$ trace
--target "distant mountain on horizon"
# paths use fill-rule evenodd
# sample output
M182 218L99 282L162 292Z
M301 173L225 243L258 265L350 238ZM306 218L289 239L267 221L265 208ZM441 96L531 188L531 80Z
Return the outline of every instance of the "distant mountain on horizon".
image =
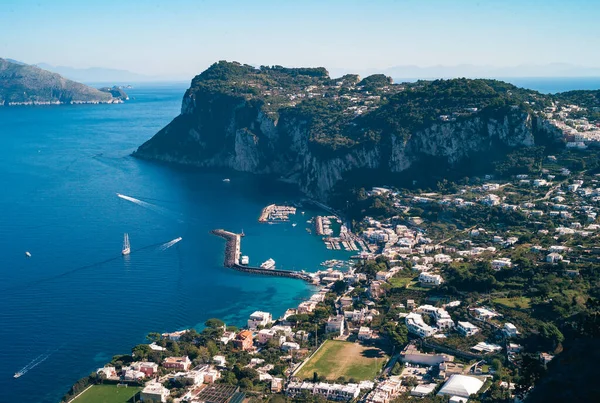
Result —
M160 77L144 75L126 70L120 69L98 67L82 68L77 68L66 66L56 66L45 63L37 63L35 66L61 75L67 78L75 81L91 83L123 83L136 82L161 81ZM170 80L161 79L165 81Z
M363 77L375 74L384 74L392 78L396 81L422 79L477 78L492 78L496 79L517 78L600 78L600 67L588 67L565 63L553 63L549 64L526 64L514 66L500 67L488 65L461 64L452 66L442 65L429 66L407 65L399 65L386 68L370 68L358 70L351 68L328 68L331 77L340 77L346 74L358 74ZM178 82L191 80L193 75L178 73L160 76L142 74L123 69L99 67L79 68L67 66L56 66L43 62L30 65L62 75L66 78L79 82L90 83L110 83L155 82ZM25 65L29 64L13 59L6 58L4 59L16 64Z
M125 93L114 88L107 88L97 89L75 81L67 79L56 73L45 70L38 67L20 62L15 62L0 58L0 106L27 105L91 104L110 103L121 103L128 97Z
M505 67L499 67L488 65L461 64L454 66L448 66L440 65L424 67L413 65L402 65L381 69L365 69L358 71L361 76L366 76L374 74L384 74L397 80L408 79L422 79L457 78L461 77L470 78L502 78L545 77L550 78L555 77L559 78L571 77L575 78L600 77L600 67L587 67L563 63L551 63L553 64L535 65L531 64ZM338 69L334 68L330 71L333 78L350 73L357 73L354 69Z

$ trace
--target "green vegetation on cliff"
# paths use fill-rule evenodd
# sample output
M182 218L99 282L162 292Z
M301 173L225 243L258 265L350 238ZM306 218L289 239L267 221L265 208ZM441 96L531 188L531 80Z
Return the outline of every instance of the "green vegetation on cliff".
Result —
M194 79L185 96L196 99L203 96L218 94L257 103L264 113L276 120L282 115L304 123L309 130L311 143L325 152L349 148L367 142L376 143L386 136L399 136L404 140L416 131L436 123L453 122L476 114L482 116L502 115L510 107L526 111L537 110L549 103L549 99L534 91L520 89L510 84L493 80L474 80L466 79L423 81L415 83L393 84L390 78L380 74L367 77L361 80L357 75L349 75L336 79L330 79L326 70L322 68L286 68L279 66L255 68L251 66L221 61L213 65Z
M109 103L117 100L108 92L104 92L77 82L66 79L59 75L34 66L13 63L0 58L0 105L35 104L82 103Z
M382 75L374 75L362 79L355 74L331 79L324 68L286 68L279 66L253 66L221 61L194 78L183 99L181 114L135 152L138 157L206 167L224 167L247 172L272 174L299 184L301 189L311 196L327 199L335 185L350 178L358 188L378 183L397 184L400 175L410 182L428 175L436 182L445 178L478 175L497 166L509 174L522 162L533 170L536 160L526 153L507 160L507 156L523 147L544 146L548 151L562 136L559 121L549 119L564 119L563 100L557 95L545 95L496 80L453 79L394 84L391 79ZM570 108L572 113L588 114L596 108L591 100L588 108ZM418 178L410 178L415 171L420 174Z

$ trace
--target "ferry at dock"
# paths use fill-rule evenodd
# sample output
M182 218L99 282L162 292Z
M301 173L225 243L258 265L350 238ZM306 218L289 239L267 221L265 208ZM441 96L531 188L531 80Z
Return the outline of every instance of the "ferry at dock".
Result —
M270 257L267 261L263 262L260 266L261 269L269 270L273 270L275 267L275 261L271 258Z

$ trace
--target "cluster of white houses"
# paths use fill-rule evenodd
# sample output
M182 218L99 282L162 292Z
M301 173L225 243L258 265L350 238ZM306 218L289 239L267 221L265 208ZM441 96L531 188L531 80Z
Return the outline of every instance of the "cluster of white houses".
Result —
M119 372L112 366L106 366L97 370L97 374L102 374L106 379L113 380L136 382L145 382L144 386L140 394L140 400L145 401L162 402L166 402L170 394L169 389L165 387L158 380L160 366L168 370L174 371L167 377L171 379L181 379L192 385L212 384L221 377L221 372L212 365L201 365L191 369L191 362L187 356L180 357L166 357L160 365L153 362L134 362L129 365L122 368Z
M361 389L359 384L355 384L351 383L347 384L332 384L321 382L316 383L310 382L298 382L290 381L286 388L286 394L291 397L300 396L303 392L307 392L313 395L319 395L329 400L346 401L356 398L360 393ZM373 383L371 383L367 386L373 387Z

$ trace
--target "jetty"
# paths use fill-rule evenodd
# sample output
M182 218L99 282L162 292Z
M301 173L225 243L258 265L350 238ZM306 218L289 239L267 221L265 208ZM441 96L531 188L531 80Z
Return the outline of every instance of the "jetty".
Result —
M262 223L267 222L284 222L289 221L289 215L296 215L296 207L290 206L272 204L265 207L262 211L258 221Z
M241 248L241 242L242 234L238 234L221 229L216 229L211 231L212 234L225 239L226 243L224 261L224 267L231 268L238 271L255 274L301 279L311 283L313 282L313 277L309 274L304 272L274 269L264 269L260 267L254 267L240 264Z
M260 216L258 220L260 222L267 222L270 214L273 209L274 211L275 205L276 204L273 204L266 206L262 211Z

